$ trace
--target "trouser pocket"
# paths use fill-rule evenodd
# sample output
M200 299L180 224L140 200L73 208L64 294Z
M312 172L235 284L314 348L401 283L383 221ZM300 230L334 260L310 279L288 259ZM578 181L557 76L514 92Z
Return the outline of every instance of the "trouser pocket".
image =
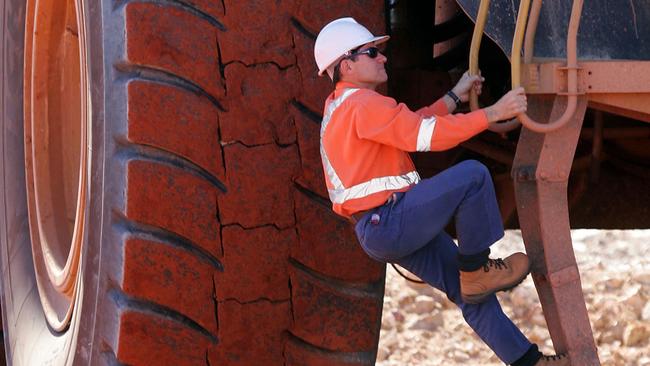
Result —
M365 252L371 257L377 260L385 262L392 261L404 255L399 250L398 243L401 233L400 216L392 213L393 203L389 203L380 207L373 212L368 214L360 221L356 224L355 231L360 243Z

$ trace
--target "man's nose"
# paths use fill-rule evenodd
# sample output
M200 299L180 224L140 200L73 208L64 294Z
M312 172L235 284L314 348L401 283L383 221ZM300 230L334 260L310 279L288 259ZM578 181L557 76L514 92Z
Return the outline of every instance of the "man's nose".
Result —
M386 63L387 61L387 56L380 52L377 57L377 61L381 63Z

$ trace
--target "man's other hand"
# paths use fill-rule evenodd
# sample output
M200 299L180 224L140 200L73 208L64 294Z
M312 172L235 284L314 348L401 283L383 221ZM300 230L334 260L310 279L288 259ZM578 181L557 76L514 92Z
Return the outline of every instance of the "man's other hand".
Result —
M519 87L512 90L499 99L496 103L489 107L485 108L489 124L491 123L503 120L507 120L527 111L527 100L524 88L523 87Z
M469 75L467 71L466 71L458 82L454 88L452 88L452 92L458 96L462 102L467 102L469 99L469 92L472 87L476 91L477 95L480 95L482 91L482 84L485 79L479 75Z

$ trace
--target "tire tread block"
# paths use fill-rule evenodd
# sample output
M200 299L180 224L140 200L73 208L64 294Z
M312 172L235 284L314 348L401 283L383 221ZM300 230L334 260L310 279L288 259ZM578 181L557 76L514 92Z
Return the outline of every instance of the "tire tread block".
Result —
M301 164L301 174L299 180L300 184L305 187L324 198L328 197L328 194L324 177L323 167L320 152L320 123L315 122L302 112L296 107L292 107L291 112L294 117L300 154Z
M329 77L326 73L321 77L318 76L318 68L314 59L314 40L295 28L292 30L294 39L297 62L300 72L302 88L302 92L298 95L298 100L312 111L322 115L326 98L333 91L334 85Z
M210 350L208 357L210 365L284 365L283 351L286 340L286 331L291 321L291 306L288 301L280 302L259 301L245 304L234 301L227 301L218 303L218 310L220 323L219 334L220 344Z
M213 282L209 280L214 272L213 267L184 250L172 247L166 244L137 239L127 239L125 247L125 261L122 287L124 292L129 296L139 298L165 306L189 317L215 336L217 332L217 324Z
M286 361L285 365L290 366L359 366L363 365L374 366L376 357L373 353L353 354L325 351L299 341L291 337L286 344L285 349Z
M124 364L135 365L191 365L204 364L208 350L212 344L210 340L188 327L173 320L151 314L128 310L124 310L120 317L119 325L121 334L116 354L118 361Z
M128 162L128 175L126 213L127 218L142 223L166 229L188 239L203 249L218 258L222 255L221 243L219 234L220 228L217 219L217 190L209 182L183 170L170 166L148 161L133 160Z
M224 175L223 163L221 161L221 147L219 143L217 108L208 100L187 91L175 87L137 80L128 84L129 101L128 106L128 140L133 143L153 146L176 154L191 161L205 169L216 177L223 179Z
M271 226L247 230L237 226L229 226L222 229L222 236L224 251L222 262L224 266L224 272L215 274L217 300L235 299L240 302L248 302L263 298L275 301L290 299L287 263L290 244L296 240L295 229L279 230Z
M240 144L234 144L224 147L226 166L226 184L229 190L226 194L218 196L220 217L223 225L236 224L249 228L272 224L280 228L286 228L295 224L293 208L292 187L292 180L298 173L299 159L296 146L280 147L274 144L265 145L248 148Z
M226 12L223 23L228 30L220 35L219 43L223 65L235 61L239 61L247 65L266 63L274 63L283 68L295 64L295 56L293 52L293 42L290 30L290 14L294 6L292 1L256 1L224 0Z
M352 290L331 285L316 279L294 266L289 266L289 272L292 288L292 299L294 322L290 330L292 334L308 343L327 350L339 352L375 351L377 343L382 306L382 297L374 294L365 294L358 290Z
M299 240L291 249L291 257L306 266L327 276L346 281L369 283L373 283L381 279L384 273L384 265L369 258L367 254L363 251L356 237L351 223L337 216L328 208L317 203L301 192L296 191L294 194L295 198L297 225Z
M220 113L221 133L221 139L226 142L239 141L246 145L258 145L272 143L286 145L294 143L296 138L294 123L288 110L290 102L298 90L297 83L299 79L297 70L294 66L281 71L275 64L263 64L248 67L238 62L228 65L225 69L225 76L228 93L229 107L228 112Z
M385 1L381 0L358 0L353 2L345 0L332 0L328 1L300 1L292 16L306 29L312 34L317 35L320 29L332 20L342 17L352 17L358 22L367 27L373 35L386 34L385 15L384 13Z
M141 65L164 71L188 80L199 86L216 99L222 99L225 93L218 66L217 29L205 20L179 8L171 6L149 3L129 3L126 7L126 57L129 62L137 65Z

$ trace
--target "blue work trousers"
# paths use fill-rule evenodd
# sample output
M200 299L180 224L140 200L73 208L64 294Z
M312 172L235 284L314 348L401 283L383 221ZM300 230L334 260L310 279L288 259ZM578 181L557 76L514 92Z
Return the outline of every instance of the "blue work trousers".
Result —
M357 222L355 229L358 238L363 248L369 256L379 261L396 263L413 273L432 286L444 292L460 309L467 323L504 363L511 364L525 354L532 345L529 341L503 312L495 295L490 296L487 301L480 304L466 304L461 300L459 272L457 259L458 253L469 255L483 252L503 236L503 228L492 181L487 168L477 161L469 160L460 163L431 178L422 180L408 191L395 193L395 199L370 211ZM443 229L454 217L458 239L458 247Z

